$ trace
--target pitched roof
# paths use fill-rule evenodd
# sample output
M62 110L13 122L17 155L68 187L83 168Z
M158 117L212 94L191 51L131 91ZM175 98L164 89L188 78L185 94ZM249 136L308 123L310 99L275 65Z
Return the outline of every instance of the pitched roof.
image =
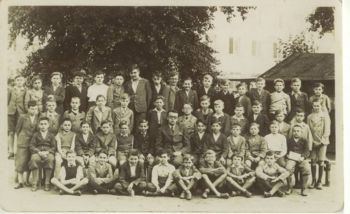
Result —
M259 76L269 80L277 78L281 78L287 80L296 77L300 78L302 80L335 80L334 54L324 53L306 53L300 54L294 54L288 57L261 75Z

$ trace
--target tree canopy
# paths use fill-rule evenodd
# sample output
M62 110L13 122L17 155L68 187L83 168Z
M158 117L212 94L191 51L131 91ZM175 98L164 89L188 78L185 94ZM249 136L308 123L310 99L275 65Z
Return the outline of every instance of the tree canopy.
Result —
M214 12L219 9L228 16L228 21L234 17L239 16L244 19L246 13L253 7L143 7L65 6L14 6L9 8L10 42L10 47L19 35L28 39L28 46L32 45L37 38L43 47L33 53L28 57L26 66L23 71L23 75L42 74L47 77L51 72L59 71L69 78L74 70L85 69L90 73L101 70L109 74L116 72L126 72L132 64L138 64L144 76L149 77L153 71L159 70L166 76L169 72L178 71L184 76L193 76L207 73L218 74L215 65L219 62L213 56L214 50L209 46L210 40L206 32L213 27Z
M335 8L333 7L317 7L314 12L308 16L306 20L311 24L309 31L318 32L319 32L320 36L322 37L325 33L332 32L334 29L334 12Z

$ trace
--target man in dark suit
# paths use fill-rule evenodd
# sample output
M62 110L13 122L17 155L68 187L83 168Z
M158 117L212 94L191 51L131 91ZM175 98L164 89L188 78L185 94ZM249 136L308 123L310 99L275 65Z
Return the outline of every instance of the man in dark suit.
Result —
M125 86L125 90L130 96L130 101L129 105L130 109L134 112L135 118L134 124L139 124L139 120L146 119L146 113L147 113L152 100L152 92L151 87L149 81L145 79L140 77L140 70L138 66L137 65L133 65L131 69L130 74L131 80L127 81Z
M262 110L262 106L260 102L256 100L256 101L253 102L252 107L252 114L248 117L249 123L250 124L254 122L258 124L259 124L260 130L260 135L263 136L267 135L269 132L269 128L270 122L267 116L261 112Z
M192 79L190 78L185 78L183 82L183 89L179 90L176 94L175 101L175 110L178 112L182 112L183 105L186 103L190 103L191 104L193 109L197 109L198 107L198 96L196 91L194 90L192 90Z
M156 148L158 152L163 149L172 152L173 156L173 160L172 161L175 166L177 166L181 164L182 160L182 154L187 153L189 152L190 148L189 139L185 131L180 128L177 123L178 117L178 113L174 111L169 111L167 117L167 124L163 125L159 130L159 132L156 141Z
M114 188L118 194L129 194L130 196L134 196L136 192L137 193L141 193L144 189L145 191L146 185L145 176L143 164L139 162L138 151L134 149L130 151L130 154L127 162L120 166L119 178L119 182L115 184Z
M162 81L162 76L160 72L156 71L156 72L152 74L152 82L151 86L152 92L152 99L151 108L153 108L155 107L154 102L158 96L162 96L164 98L163 103L164 101L164 107L163 105L164 110L168 111L169 109L169 100L168 102L170 91L170 87L164 83Z
M74 79L73 84L66 87L65 92L64 106L64 110L69 110L70 108L71 98L74 97L79 97L80 99L80 111L84 111L86 114L88 106L87 88L83 83L85 74L83 69L82 71L75 72L74 75Z
M248 91L248 96L249 96L252 102L256 101L255 100L259 101L262 105L262 113L268 115L270 102L270 92L264 89L265 85L265 79L259 77L259 78L256 79L256 88L251 88L249 92Z
M213 77L209 74L205 74L203 77L202 82L202 84L197 90L199 100L202 96L206 95L210 98L212 103L213 103L213 100L216 93L214 88L212 86L213 81ZM212 104L211 107L213 106Z

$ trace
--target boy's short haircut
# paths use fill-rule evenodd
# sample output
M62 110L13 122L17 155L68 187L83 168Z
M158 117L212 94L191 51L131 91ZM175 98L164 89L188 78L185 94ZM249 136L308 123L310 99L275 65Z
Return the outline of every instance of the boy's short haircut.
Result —
M78 77L76 76L80 77L84 77L86 75L86 71L83 69L79 69L81 70L76 71L73 73L73 77Z
M129 155L130 156L137 156L138 158L139 154L139 151L136 149L131 149Z
M274 157L275 156L273 151L267 151L266 153L266 157L272 157L270 156Z
M28 108L35 106L37 106L37 102L33 100L32 100L28 102Z
M162 78L162 73L160 71L156 71L152 73L152 77L158 77Z
M183 80L183 82L187 81L191 81L192 83L192 78L188 76L189 77L185 77Z
M140 71L140 66L139 68L138 64L133 64L131 67L130 72L134 70L136 70Z
M224 106L224 102L221 100L219 99L214 101L214 105L220 105Z
M75 96L71 98L71 102L73 99L78 100L80 101L80 97Z
M169 75L169 77L179 76L179 72L175 71L172 71Z
M209 79L213 80L214 79L212 75L208 73L207 73L203 75L203 79Z
M321 100L317 98L313 100L312 99L312 103L321 103Z
M80 127L81 127L85 124L89 125L90 126L89 122L85 120L84 120L80 123Z
M254 122L252 122L249 127L250 127L250 128L254 126L258 128L259 130L260 126L258 123Z
M63 77L62 73L58 72L53 72L53 74L52 72L50 76L52 79L52 77L57 75L60 76L61 79Z
M210 103L210 97L206 95L204 95L200 97L200 102L205 101L209 101Z
M275 125L279 126L279 125L278 121L274 120L272 122L271 120L270 127L271 125Z
M216 124L216 123L221 126L222 126L222 124L220 120L214 117L213 120L212 122L211 120L211 125Z
M193 107L191 103L185 103L184 102L183 107L185 107L185 105L189 105L193 110Z
M168 150L164 149L160 149L159 151L158 149L158 156L159 156L166 154L169 158L169 154Z
M234 155L232 159L235 158L240 158L242 162L243 158L243 156L236 154L238 155Z
M148 121L145 119L143 119L139 121L139 125L145 123L148 125Z
M125 126L129 127L128 124L129 123L125 120L121 120L123 121L120 121L119 126L119 128L122 128L125 124Z
M274 115L276 116L280 114L283 114L284 116L284 112L281 110L276 110Z
M274 80L273 83L274 85L279 82L283 84L284 86L285 83L283 79L278 78Z
M235 109L238 108L243 108L244 110L244 106L242 104L238 103L239 104L235 105Z
M100 98L104 98L102 99L106 100L106 97L104 95L100 94L101 95L97 95L96 100L96 101Z
M162 100L164 102L165 99L164 96L158 95L155 100L155 101L160 100Z
M110 126L111 125L109 121L105 120L103 122L102 120L100 127L104 126L102 125L108 124Z
M122 93L120 97L121 100L130 100L130 98L129 94L126 93Z
M244 82L242 82L238 84L237 85L236 87L237 89L241 87L245 87L247 90L248 87L246 83Z
M54 97L51 97L47 99L46 104L49 103L55 103L57 105L56 101Z
M207 155L215 155L216 157L216 155L215 151L214 151L210 149L206 151L204 155L205 158Z
M175 110L170 110L170 112L169 110L167 114L169 117L170 113L172 113L177 114L178 116L178 112Z
M72 125L72 120L69 118L67 117L63 119L61 124L62 124L67 121L69 121Z
M118 72L116 72L114 76L115 77L119 76L123 78L124 80L125 78L123 74L124 73Z
M297 82L301 83L301 80L298 78L293 78L291 81L291 83L293 83Z
M261 102L257 100L255 100L254 102L253 100L252 106L262 106Z
M108 156L108 154L107 150L103 149L98 153L98 157L99 156L102 154L106 154L104 155Z
M49 122L49 118L45 116L39 118L39 122L44 121L45 121Z
M323 90L324 88L325 87L323 83L317 82L313 84L313 88L316 88L321 87Z
M305 111L301 108L297 108L296 111L296 113L304 113L305 115Z
M196 126L197 125L200 123L201 123L205 126L207 126L203 120L202 119L198 119L196 122Z
M35 76L32 78L31 85L33 85L35 81L40 80L42 83L42 78L39 77L39 76Z
M74 156L76 156L76 152L72 150L68 150L66 153L66 157L67 156L70 154L74 154Z
M241 127L241 125L237 123L234 123L231 128L231 129L239 127L240 129Z
M219 83L219 85L224 85L229 84L229 80L225 79L221 79Z
M101 75L105 76L105 73L99 70L100 71L98 71L95 73L94 73L93 77L97 77L95 76Z
M193 162L194 158L191 154L185 154L183 157L183 162L188 161L189 161Z
M296 125L293 125L293 130L295 127L299 128L303 129L304 128L300 125L298 124L294 124Z
M264 82L265 84L266 80L264 78L260 77L256 78L255 82Z

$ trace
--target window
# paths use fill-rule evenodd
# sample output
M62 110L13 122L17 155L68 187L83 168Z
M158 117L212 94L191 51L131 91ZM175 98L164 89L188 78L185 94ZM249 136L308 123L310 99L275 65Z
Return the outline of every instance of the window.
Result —
M229 54L233 54L234 50L234 41L232 37L230 37L229 40Z

